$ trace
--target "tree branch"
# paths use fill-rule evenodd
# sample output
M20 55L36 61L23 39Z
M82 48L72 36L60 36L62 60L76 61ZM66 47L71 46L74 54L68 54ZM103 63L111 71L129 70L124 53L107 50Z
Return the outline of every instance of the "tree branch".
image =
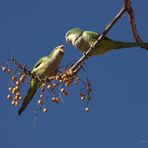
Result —
M130 24L132 33L134 37L136 42L142 42L142 38L141 40L139 33L138 35L138 32L136 28L136 24L134 14L133 8L132 8L130 0L125 0L125 8L128 14ZM148 50L148 47L146 46L143 46L141 47L145 49Z

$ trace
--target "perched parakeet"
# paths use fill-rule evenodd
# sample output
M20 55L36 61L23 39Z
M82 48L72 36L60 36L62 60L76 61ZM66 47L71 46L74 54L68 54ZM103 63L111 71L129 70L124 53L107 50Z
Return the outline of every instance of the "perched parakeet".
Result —
M55 75L58 68L59 68L60 62L64 54L64 45L60 45L53 49L53 51L47 56L42 57L40 60L38 60L31 72L31 74L35 74L41 79ZM38 81L34 78L31 78L30 81L30 86L25 97L21 107L18 112L18 115L20 115L25 109L35 94L37 90L40 85Z
M77 28L73 28L67 32L65 36L67 44L68 43L72 43L73 46L78 49L82 51L82 52L86 52L89 48L98 38L100 34L99 34L95 32L89 31L85 31L81 29ZM92 51L89 56L95 55L99 55L103 54L108 51L110 51L114 49L126 48L135 47L148 46L148 43L137 43L116 41L109 39L111 38L105 37L100 41L100 42Z

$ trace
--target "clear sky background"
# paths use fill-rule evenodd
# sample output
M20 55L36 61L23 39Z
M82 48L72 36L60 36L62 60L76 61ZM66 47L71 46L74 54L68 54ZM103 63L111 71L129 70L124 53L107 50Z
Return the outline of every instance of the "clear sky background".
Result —
M1 72L0 73L0 148L28 148L32 147L37 148L43 147L62 148L107 148L111 147L116 148L140 148L148 147L148 51L140 48L131 48L127 49L122 49L117 51L113 51L101 56L94 57L87 61L85 67L92 83L93 91L93 100L90 105L91 109L89 113L84 112L84 106L79 98L78 91L71 86L68 97L63 98L65 103L47 105L48 109L48 113L39 112L38 117L34 125L35 114L33 112L37 102L37 95L32 101L21 117L17 116L18 107L13 107L6 98L8 91L8 77ZM46 55L56 46L61 44L65 44L65 56L62 62L63 65L79 58L83 54L70 45L67 45L64 38L66 31L74 27L79 27L88 30L99 32L103 31L104 26L115 16L122 6L123 0L93 0L89 1L83 0L74 0L76 1L64 0L60 1L56 0L27 0L23 1L17 0L0 0L0 61L3 62L7 60L8 52L19 61L26 64L30 70L35 63L41 56ZM148 42L148 12L147 8L148 4L148 0L131 0L135 13L137 28L144 42ZM130 41L134 41L130 31L127 15L124 15L122 19L113 27L108 36L117 40ZM24 88L25 93L28 87Z

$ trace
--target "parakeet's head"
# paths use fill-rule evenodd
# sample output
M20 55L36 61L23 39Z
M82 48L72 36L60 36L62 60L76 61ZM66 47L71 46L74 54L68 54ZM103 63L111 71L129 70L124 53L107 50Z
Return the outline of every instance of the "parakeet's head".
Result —
M66 33L65 38L67 43L71 43L75 41L78 37L82 35L83 32L84 31L78 28L74 28L70 30Z
M57 59L61 60L64 54L64 45L60 45L56 47L55 47L51 54L48 56L51 56L51 58L57 60Z

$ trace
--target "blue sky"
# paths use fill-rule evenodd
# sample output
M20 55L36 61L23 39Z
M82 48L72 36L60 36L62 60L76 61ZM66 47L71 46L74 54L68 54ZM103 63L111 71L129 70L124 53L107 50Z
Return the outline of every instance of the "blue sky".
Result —
M83 111L84 106L80 100L76 89L72 87L69 90L69 95L64 98L64 103L58 104L48 104L48 113L39 113L35 126L34 121L35 116L33 111L37 102L37 95L20 118L17 115L18 108L13 107L6 98L8 93L7 89L9 80L7 76L0 72L0 123L0 148L19 148L34 147L73 148L77 147L94 148L106 148L110 147L119 148L137 148L148 147L148 90L148 51L138 48L131 48L110 52L101 56L94 57L88 60L85 66L93 87L93 100L90 105L91 110L88 114ZM123 0L116 0L112 1L104 0L93 0L89 1L81 0L70 1L66 0L59 1L55 0L45 0L41 1L37 0L27 0L23 1L13 0L0 0L0 62L6 61L8 53L21 62L26 64L30 70L36 61L42 56L48 54L56 45L65 44L65 56L63 60L63 65L79 58L82 54L70 45L67 45L64 38L66 31L74 27L79 27L87 30L91 30L99 32L103 31L104 26L114 17L122 5ZM132 0L132 3L135 13L137 28L143 40L148 42L148 33L147 9L148 1L143 0L137 1ZM127 41L133 41L128 21L127 15L124 15L122 19L113 27L108 36L113 39ZM28 89L25 86L23 94Z

